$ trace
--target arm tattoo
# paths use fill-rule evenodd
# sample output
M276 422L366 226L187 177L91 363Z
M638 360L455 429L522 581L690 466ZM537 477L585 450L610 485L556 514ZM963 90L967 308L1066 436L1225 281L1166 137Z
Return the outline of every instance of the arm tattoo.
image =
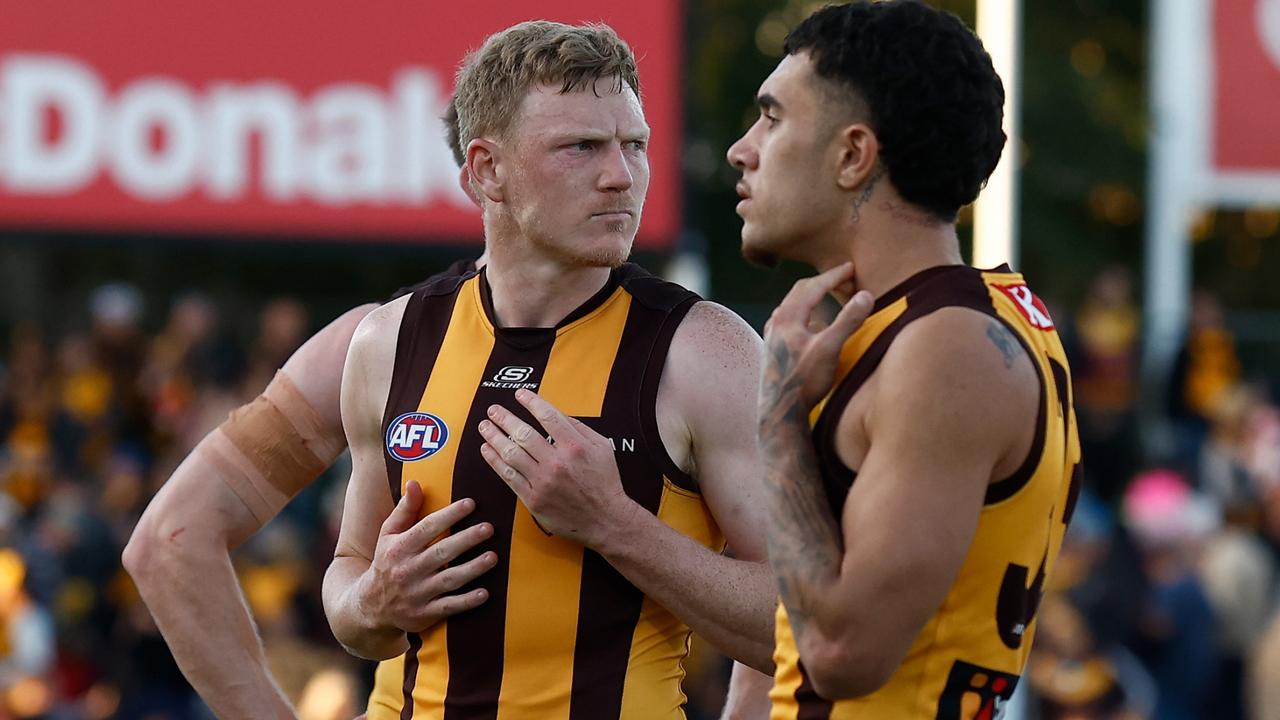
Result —
M758 433L766 469L766 490L769 500L769 510L767 538L770 562L778 581L779 591L798 643L817 600L838 576L843 552L838 524L821 485L818 463L811 441L807 414L800 403L800 389L804 379L795 373L795 354L780 340L771 344L769 360L765 369Z
M1012 368L1018 352L1017 342L1012 338L1009 330L1000 321L990 320L987 331L987 336L997 347L1001 351L1006 369Z

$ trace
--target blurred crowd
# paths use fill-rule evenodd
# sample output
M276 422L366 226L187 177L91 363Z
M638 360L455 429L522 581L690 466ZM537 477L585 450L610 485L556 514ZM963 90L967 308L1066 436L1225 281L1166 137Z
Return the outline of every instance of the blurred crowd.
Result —
M187 685L120 562L120 554L145 505L193 446L235 407L253 398L313 329L306 308L296 300L280 299L265 304L248 336L242 338L210 299L194 293L175 299L158 333L145 332L143 295L128 284L110 284L93 292L86 325L55 336L32 324L12 328L8 356L0 365L0 720L11 718L135 718L153 720L211 717ZM352 718L366 670L339 650L329 633L320 604L320 581L332 552L342 500L336 467L236 555L237 571L283 686L310 719Z
M1277 612L1280 550L1280 416L1270 384L1244 370L1222 308L1211 293L1196 293L1186 338L1156 417L1139 413L1139 319L1127 270L1115 268L1102 272L1075 314L1057 313L1073 364L1076 404L1085 461L1085 482L1059 563L1040 604L1036 643L1017 714L1042 720L1097 718L1280 718L1280 616ZM196 293L177 297L165 311L157 332L146 332L144 297L128 284L110 284L93 292L85 327L50 329L25 324L8 329L7 356L0 358L0 718L172 720L210 717L184 680L118 559L144 506L190 449L233 408L253 398L315 326L301 302L283 298L264 305L255 320L220 317L218 304ZM331 638L320 604L320 582L335 540L346 470L341 461L235 555L237 570L279 680L306 720L350 719L363 704L372 668L345 655ZM717 718L728 675L725 661L697 644L687 664L690 720Z

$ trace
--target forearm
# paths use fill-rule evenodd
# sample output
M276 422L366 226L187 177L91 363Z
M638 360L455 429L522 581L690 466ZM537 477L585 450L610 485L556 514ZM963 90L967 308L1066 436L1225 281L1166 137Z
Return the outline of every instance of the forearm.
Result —
M615 568L644 593L670 611L724 654L763 671L772 673L773 629L772 618L776 600L767 564L730 558L714 552L677 531L650 513L639 510L598 550Z
M368 560L352 556L337 556L330 565L324 578L322 595L325 612L335 637L352 655L373 660L385 660L405 653L409 647L405 631L398 628L379 625L369 614L360 601L361 585L366 582L370 564Z
M773 683L773 678L736 662L733 667L721 720L767 720L770 710L769 691Z
M766 462L765 485L768 501L767 534L770 564L798 646L803 648L811 632L824 636L823 629L835 630L842 621L826 610L839 605L828 601L839 580L843 549L839 528L822 486L816 457L810 439L806 415L794 408L777 412L768 422L762 418L759 435ZM810 628L810 620L816 620L816 628Z
M263 650L235 575L225 542L213 537L199 537L196 529L168 530L145 523L140 524L126 551L126 565L140 593L185 677L219 718L295 718L294 710L268 672Z

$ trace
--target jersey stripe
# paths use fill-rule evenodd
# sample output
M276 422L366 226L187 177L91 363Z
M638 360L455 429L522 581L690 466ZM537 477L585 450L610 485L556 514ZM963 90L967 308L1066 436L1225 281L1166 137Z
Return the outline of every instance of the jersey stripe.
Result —
M640 616L644 595L597 553L587 549L583 559L580 608L573 667L573 696L570 720L593 720L619 717L634 628ZM609 415L635 413L638 393L651 348L657 351L651 341L664 317L632 304L618 348L616 362L605 394L603 412ZM657 513L662 487L660 480L635 471L636 465L646 459L637 453L618 453L616 457L626 493L649 512Z
M450 670L444 720L476 720L496 716L503 676L505 627L507 615L511 545L517 501L516 495L490 468L479 452L483 439L477 432L461 432L458 447L459 458L453 481L453 499L474 498L477 509L457 526L456 531L487 521L494 527L492 538L458 557L456 564L463 564L487 550L496 550L498 558L494 568L458 592L466 592L476 587L488 588L489 599L480 607L449 619L448 657ZM554 340L554 329L525 329L519 334L518 345L508 341L504 332L498 331L485 365L474 362L476 355L460 354L456 357L473 369L483 367L478 376L468 377L462 373L446 375L453 395L465 395L465 388L477 388L483 380L495 377L505 367L515 365L544 366ZM462 429L471 430L486 418L489 401L498 399L499 393L476 393ZM494 328L481 309L480 277L469 287L476 322L484 323L484 331L472 335L494 337ZM537 426L524 407L508 400L503 406L526 422ZM510 392L501 394L506 401Z
M521 672L504 674L497 715L502 720L534 716L551 720L569 718L572 677L561 660L573 656L578 621L583 552L581 544L545 534L522 503L517 507L512 539L505 636L505 667L519 667ZM570 417L599 417L630 305L630 296L618 288L604 305L558 331L538 391L541 396ZM579 327L589 321L591 327Z
M427 383L440 352L446 329L452 315L456 293L450 292L442 295L415 294L407 302L398 335L395 360L395 369L382 424L382 431L384 439L389 425L398 414L395 410L409 406L419 406ZM402 463L393 459L388 453L384 456L393 502L399 502L402 489ZM465 279L465 275L452 276L444 275L432 281L435 285L454 287Z
M441 341L441 349L417 409L439 416L450 429L450 439L436 454L424 460L404 464L405 481L419 481L424 491L424 515L442 508L462 496L452 480L459 474L461 458L466 458L466 451L462 448L472 403L472 392L481 380L481 367L470 358L489 356L493 347L493 335L484 331L484 321L476 298L478 278L474 276L467 280L458 292L448 326ZM437 701L446 700L448 688L454 683L451 655L448 650L456 641L452 622L437 624L421 636L422 645L417 655L420 665L433 667L432 673L419 673L413 693ZM454 529L459 531L475 520L475 514Z

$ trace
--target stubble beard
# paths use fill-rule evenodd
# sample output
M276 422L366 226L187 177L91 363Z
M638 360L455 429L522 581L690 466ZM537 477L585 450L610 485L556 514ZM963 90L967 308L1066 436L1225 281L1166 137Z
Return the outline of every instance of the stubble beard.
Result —
M628 259L634 239L622 245L607 244L603 246L597 245L585 248L566 247L542 236L535 236L532 240L534 245L544 254L567 266L574 267L606 267L611 269L620 266ZM625 233L627 229L625 221L605 223L607 232L621 234Z

